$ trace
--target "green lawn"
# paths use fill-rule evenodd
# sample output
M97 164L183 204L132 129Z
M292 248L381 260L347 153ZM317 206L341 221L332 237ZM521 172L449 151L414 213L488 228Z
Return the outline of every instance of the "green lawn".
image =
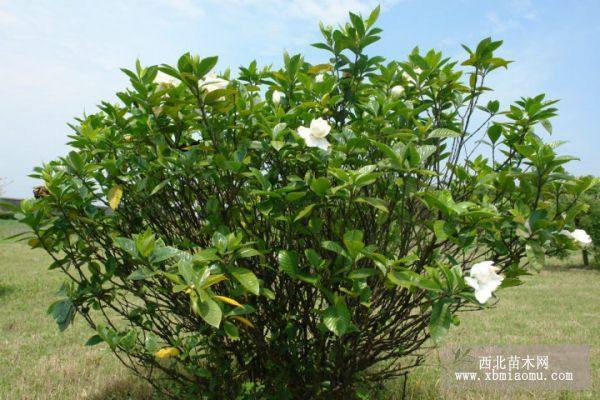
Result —
M55 399L59 400L82 399L138 399L149 398L149 388L128 372L104 346L85 347L84 342L92 335L90 329L81 318L76 318L74 325L64 332L59 332L55 323L46 313L47 306L57 298L55 294L64 279L59 272L46 270L51 258L40 250L30 250L25 243L0 243L0 400L27 399ZM24 229L13 221L0 220L0 238Z
M31 251L25 243L0 242L0 400L25 399L96 399L145 399L151 397L149 387L133 376L101 345L89 348L83 345L92 334L82 320L76 318L75 324L61 334L45 311L62 281L61 273L47 270L50 258L40 250ZM429 365L418 369L409 376L407 399L600 399L600 280L600 271L555 266L548 268L538 275L529 278L524 287L507 289L499 292L501 302L494 309L462 315L460 327L452 328L449 341L454 343L477 344L592 344L592 389L584 392L554 392L510 394L469 392L458 395L454 393L439 393L437 369L434 356L430 357ZM0 220L0 238L24 229L13 221ZM398 381L388 384L388 399L400 399L402 383Z

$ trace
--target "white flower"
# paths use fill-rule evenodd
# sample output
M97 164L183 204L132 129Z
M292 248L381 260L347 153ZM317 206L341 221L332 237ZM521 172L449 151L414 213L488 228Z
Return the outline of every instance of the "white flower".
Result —
M225 89L228 85L230 81L217 77L216 73L210 73L204 80L200 82L200 86L207 92L211 92L220 89Z
M199 141L203 139L202 133L199 131L192 131L190 137L195 141Z
M560 233L565 235L577 241L580 245L585 246L589 245L592 243L592 239L586 231L581 229L576 229L571 232L570 232L566 230L562 230Z
M158 71L156 76L154 79L154 83L160 84L158 85L160 86L164 86L169 85L176 86L178 85L180 81L176 78L165 73L161 71Z
M282 92L275 90L272 94L272 100L273 104L278 105L280 104L281 100L284 95Z
M328 150L330 144L325 138L329 133L331 129L330 125L322 118L318 118L311 121L310 128L302 126L298 128L297 132L299 136L303 138L305 142L308 147L316 147L320 148L324 150Z
M312 135L317 138L325 138L329 133L331 129L331 128L327 121L326 121L322 118L318 118L311 121L310 128Z
M319 83L324 81L324 76L321 72L320 74L316 75L315 80L315 82Z
M397 98L401 96L404 92L404 88L402 86L398 85L397 85L393 87L392 87L390 91L391 95L393 98Z
M403 76L403 77L413 84L416 84L416 80L410 75L406 72L404 70L402 74ZM419 67L415 67L413 70L417 77L422 73L422 71Z
M504 278L503 276L495 273L500 269L494 265L493 261L482 261L484 262L477 263L472 266L470 272L470 277L465 277L465 282L475 290L475 298L482 304L486 303L491 298L492 294L500 285Z

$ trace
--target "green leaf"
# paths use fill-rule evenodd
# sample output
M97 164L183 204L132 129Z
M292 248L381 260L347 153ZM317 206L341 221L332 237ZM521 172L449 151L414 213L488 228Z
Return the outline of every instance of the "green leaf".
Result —
M444 128L440 128L433 130L428 136L428 138L451 138L460 137L461 135L460 133L450 129Z
M286 201L291 202L298 200L306 196L307 192L303 191L299 191L301 192L291 192L286 195Z
M227 251L228 241L227 236L218 231L213 234L212 239L212 243L214 247L216 247L217 251L221 254L223 254Z
M433 224L433 229L438 242L445 240L448 236L445 231L445 229L444 231L445 221L441 220L435 220Z
M299 272L295 274L295 278L313 285L319 282L319 276L312 275L305 273Z
M137 339L137 331L132 329L119 339L119 344L121 347L127 351L131 351L134 347Z
M209 249L204 249L200 250L197 252L192 256L192 260L196 263L205 264L214 261L220 260L220 258L217 254L217 249L211 248L207 248Z
M343 256L347 256L347 255L344 249L338 243L330 241L323 241L321 245L324 249L334 252Z
M310 248L309 249L305 249L304 253L309 263L313 268L317 268L321 266L323 262L322 258L319 255L314 249Z
M239 258L249 258L262 255L261 254L258 250L249 247L248 248L244 248L237 251L236 253Z
M294 252L283 250L278 253L278 260L280 269L290 275L295 276L297 272L298 268L298 263L297 256Z
M145 336L144 347L147 351L151 353L155 353L158 349L158 340L156 335L152 332L146 332Z
M398 286L409 288L413 286L415 280L412 274L416 274L411 271L390 271L387 276L390 282Z
M365 246L362 241L363 237L363 233L358 230L352 230L345 233L343 239L344 244L346 248L352 257L355 258L358 254Z
M328 179L324 177L320 177L320 178L315 179L310 183L310 187L312 191L316 193L319 196L323 196L329 190L330 186L329 180Z
M415 167L419 165L421 162L422 158L420 155L420 153L413 143L410 143L406 148L406 158L408 162L411 167Z
M128 277L128 279L133 280L142 280L150 278L154 276L155 274L153 271L146 267L142 267L132 272Z
M181 261L177 264L177 268L179 273L184 279L184 281L188 284L194 284L194 280L197 274L197 273L194 269L193 265L190 261L186 260L179 260Z
M86 341L85 346L93 346L102 342L103 342L103 340L100 336L96 334L91 337Z
M319 281L319 277L298 271L298 258L296 253L291 251L283 250L278 253L278 259L279 265L281 270L293 278L298 279L311 284L315 284Z
M526 245L526 254L529 262L536 271L540 271L544 267L545 263L545 254L541 246L536 242L531 242Z
M541 120L540 122L545 129L551 135L553 130L551 122L547 119L543 119L545 120Z
M68 156L67 160L68 160L75 171L82 171L85 165L84 161L80 153L79 153L75 151L71 151Z
M419 163L424 163L431 155L435 153L436 149L436 146L432 145L421 145L416 148L419 155Z
M272 132L272 138L273 140L277 140L284 131L287 126L287 124L282 122L274 126Z
M439 343L441 340L447 333L449 329L452 318L448 303L445 301L439 301L433 304L429 328L430 334L432 339L435 343Z
M296 217L295 216L294 222L296 222L309 215L313 209L316 205L317 204L311 204L307 206L302 210L300 211Z
M131 256L136 257L138 256L138 253L135 241L131 239L122 237L118 237L114 239L115 244L120 248L130 254Z
M498 124L494 124L488 129L487 134L491 142L495 144L498 140L501 135L502 131L502 126Z
M155 242L156 241L155 237L150 229L148 229L142 234L138 235L135 241L137 251L144 257L148 257L152 252L154 248Z
M443 292L444 289L435 281L424 276L409 270L397 270L395 271L391 271L387 276L390 281L396 285L408 288L414 286L422 289L431 291L436 292Z
M366 24L367 28L369 28L375 23L379 16L380 11L380 7L378 4L372 11L369 16L367 20L366 19Z
M159 192L168 182L168 180L164 180L154 187L150 194L150 196L151 196Z
M390 162L393 167L397 169L402 170L403 168L403 164L405 155L406 147L403 147L397 151L394 150L385 144L374 141L373 142L384 154Z
M316 48L320 48L319 49L331 51L331 49L327 44L321 43L314 43L310 45Z
M204 301L200 302L198 306L198 313L200 317L204 319L206 323L216 328L219 328L222 317L222 311L217 302L209 298Z
M375 208L387 213L389 212L387 205L387 203L383 200L378 198L370 197L359 197L354 200L359 203L366 203L374 207Z
M239 330L236 325L228 321L224 321L223 326L224 329L226 333L230 338L235 340L239 339Z
M198 66L198 70L196 72L198 78L200 79L202 78L214 68L218 61L218 56L211 56L213 57L208 57L201 60Z
M516 278L515 278L508 277L504 278L500 286L500 288L504 288L518 286L522 285L523 283L520 279Z
M64 331L72 322L74 318L76 310L74 304L70 298L66 298L54 302L48 307L47 313L51 315L56 322L60 330L60 331Z
M354 328L354 327L351 321L350 313L345 303L339 298L334 305L331 305L324 311L322 319L325 326L332 332L339 337L343 336L346 333Z
M371 268L364 268L362 269L354 270L348 274L348 278L354 280L361 280L377 274L378 270Z
M259 280L253 272L248 269L240 267L236 267L234 268L230 268L230 272L235 279L242 284L242 286L255 295L259 295L260 288L259 287Z
M214 105L217 103L222 102L222 98L226 98L226 96L231 95L236 93L236 89L230 89L227 88L223 89L217 89L210 92L206 94L204 100L206 104Z
M180 250L169 246L164 246L160 247L155 247L152 254L151 260L156 263L160 262L165 261L180 254Z

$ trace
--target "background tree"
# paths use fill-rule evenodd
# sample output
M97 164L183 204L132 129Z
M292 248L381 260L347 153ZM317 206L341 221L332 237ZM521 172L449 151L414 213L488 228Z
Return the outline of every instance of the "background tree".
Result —
M600 253L600 185L595 185L583 195L582 202L587 205L587 211L579 217L578 225L590 235L592 239L592 246L582 248L582 256L585 267L590 265L589 258L590 249L593 253L594 257L594 261L597 265Z

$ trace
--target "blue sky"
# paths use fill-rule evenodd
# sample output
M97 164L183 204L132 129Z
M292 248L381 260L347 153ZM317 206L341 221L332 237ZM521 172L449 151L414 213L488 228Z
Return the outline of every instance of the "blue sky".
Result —
M494 95L504 105L520 96L532 96L543 92L559 100L560 115L554 122L554 140L569 140L559 151L582 158L570 166L571 173L600 175L600 125L597 121L600 89L600 1L544 1L522 0L490 1L461 0L449 1L385 0L214 0L38 1L0 0L0 177L6 178L5 196L28 197L35 182L26 177L32 167L66 153L67 123L85 111L92 112L102 99L115 100L114 93L128 84L119 68L132 66L137 57L145 64L175 63L179 55L187 51L205 56L220 55L218 69L236 68L256 58L262 64L280 65L282 51L305 53L310 61L324 60L324 54L308 45L319 39L318 20L333 24L344 21L348 9L366 13L378 3L383 4L379 24L384 30L382 41L371 47L370 54L378 53L389 59L404 59L416 44L423 49L435 48L454 58L464 56L460 44L473 45L486 36L506 41L500 55L516 61L505 71L499 71L489 85L497 90Z

